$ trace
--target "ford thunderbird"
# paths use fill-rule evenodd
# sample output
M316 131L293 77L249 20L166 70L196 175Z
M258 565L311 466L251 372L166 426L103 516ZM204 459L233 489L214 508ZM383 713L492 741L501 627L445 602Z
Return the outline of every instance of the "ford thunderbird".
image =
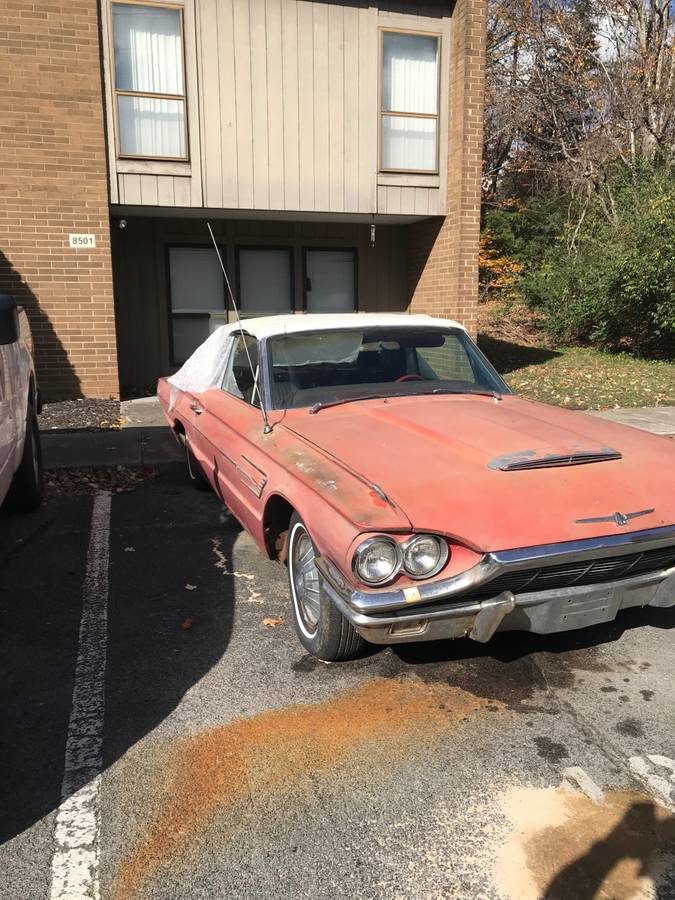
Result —
M305 648L323 660L347 660L363 650L364 641L378 644L463 637L486 643L497 631L520 630L546 634L609 622L625 608L675 606L675 445L672 441L575 412L515 397L459 323L416 315L352 314L271 316L222 327L213 333L174 376L159 380L158 391L168 423L184 447L188 477L196 487L212 489L267 555L286 563L296 632Z

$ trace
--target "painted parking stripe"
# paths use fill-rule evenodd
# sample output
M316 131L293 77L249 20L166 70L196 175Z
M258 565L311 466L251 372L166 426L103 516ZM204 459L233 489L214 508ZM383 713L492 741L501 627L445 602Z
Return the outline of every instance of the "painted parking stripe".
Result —
M602 802L604 795L603 791L581 767L568 767L563 770L563 784L568 785L575 790L579 790L595 803Z
M56 816L51 876L50 900L96 900L100 897L99 868L100 784L101 780L107 629L108 578L111 498L110 493L100 493L94 499L83 593L83 600L71 711L68 727L60 805Z

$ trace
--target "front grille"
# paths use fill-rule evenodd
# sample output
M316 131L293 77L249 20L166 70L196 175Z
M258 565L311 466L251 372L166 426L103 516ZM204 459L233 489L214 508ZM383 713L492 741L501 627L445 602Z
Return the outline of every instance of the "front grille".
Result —
M465 595L461 599L492 597L505 591L510 591L515 594L540 591L611 582L643 574L647 574L675 566L675 546L592 560L580 561L511 572L500 575Z

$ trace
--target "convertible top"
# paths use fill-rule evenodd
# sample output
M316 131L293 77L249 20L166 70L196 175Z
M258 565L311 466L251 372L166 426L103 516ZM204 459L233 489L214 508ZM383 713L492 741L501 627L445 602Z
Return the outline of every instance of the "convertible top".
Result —
M242 320L242 327L244 331L259 339L292 333L368 327L427 326L463 328L459 323L422 314L413 315L404 313L364 313L314 314L290 314L260 317ZM240 328L234 323L222 327L229 332Z
M297 333L303 333L342 329L382 327L429 327L465 329L458 322L424 315L412 315L404 313L355 313L351 314L319 314L267 316L241 320L241 330L258 339ZM221 385L224 376L232 334L239 332L240 326L235 322L217 328L194 352L179 370L167 379L172 388L170 408L175 404L176 390L200 393Z

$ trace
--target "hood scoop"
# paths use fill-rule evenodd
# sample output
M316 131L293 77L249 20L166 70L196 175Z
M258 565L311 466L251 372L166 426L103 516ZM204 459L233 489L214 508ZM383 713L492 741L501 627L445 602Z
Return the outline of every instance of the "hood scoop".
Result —
M605 447L600 449L586 450L581 449L558 452L551 449L541 450L529 449L508 454L494 458L488 464L488 468L499 471L515 471L580 465L622 459L622 454L614 449Z

